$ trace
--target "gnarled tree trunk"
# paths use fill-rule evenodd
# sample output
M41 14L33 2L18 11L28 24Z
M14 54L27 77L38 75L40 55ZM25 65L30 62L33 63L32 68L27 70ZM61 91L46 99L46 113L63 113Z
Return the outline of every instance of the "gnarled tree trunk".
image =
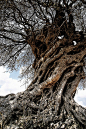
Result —
M42 30L42 34L37 37L35 41L33 41L32 46L32 50L36 58L33 66L35 70L35 75L34 79L30 85L24 92L16 94L11 94L4 97L0 97L0 118L1 128L6 129L11 129L12 127L16 128L17 127L20 129L85 129L86 127L86 109L79 105L74 101L74 96L76 92L76 89L82 77L83 78L84 78L84 74L83 70L84 60L83 60L86 55L86 39L82 40L83 41L78 42L76 46L73 45L73 40L77 37L72 38L73 36L74 35L70 35L69 40L65 38L64 38L60 40L57 39L55 34L57 33L56 30L57 29L53 30L51 26L47 36L43 35L42 36L43 32ZM53 40L53 45L52 43Z

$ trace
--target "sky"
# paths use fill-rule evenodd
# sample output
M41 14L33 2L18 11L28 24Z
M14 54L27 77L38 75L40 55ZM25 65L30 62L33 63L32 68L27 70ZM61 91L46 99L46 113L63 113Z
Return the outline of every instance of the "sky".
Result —
M15 93L16 95L16 93L21 92L25 90L25 86L21 86L22 84L22 82L20 82L18 77L20 72L20 71L15 72L15 71L11 73L7 72L5 72L6 70L7 69L1 66L0 69L0 96L3 96L11 93ZM75 98L74 98L77 103L84 107L86 107L86 89L84 90L78 90L75 96Z
M1 66L0 69L0 96L3 96L11 93L15 93L15 94L19 92L21 92L25 90L25 86L22 86L23 83L19 81L21 79L18 78L19 74L20 71L16 72L15 71L11 73L10 72L6 72L6 68L5 68Z

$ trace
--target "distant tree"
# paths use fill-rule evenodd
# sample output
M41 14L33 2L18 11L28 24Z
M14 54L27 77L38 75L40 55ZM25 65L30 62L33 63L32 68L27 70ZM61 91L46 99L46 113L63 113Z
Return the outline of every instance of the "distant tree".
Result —
M24 69L21 76L23 77L32 75L34 77L32 82L23 93L20 93L16 98L14 94L10 97L6 96L0 100L1 104L0 108L0 112L3 113L3 118L2 122L3 124L3 128L7 128L13 121L13 124L25 129L86 129L86 109L79 105L74 101L74 96L76 92L77 87L81 79L85 78L85 74L83 70L84 63L84 59L86 56L86 39L84 35L86 27L85 21L86 17L85 10L86 12L86 4L85 0L0 0L0 65L7 66L11 71L16 69L20 67L24 67ZM8 97L9 103L12 99L12 106L6 101ZM2 104L2 99L6 103ZM25 119L21 122L22 117ZM9 114L8 108L11 112ZM76 45L73 45L75 41Z

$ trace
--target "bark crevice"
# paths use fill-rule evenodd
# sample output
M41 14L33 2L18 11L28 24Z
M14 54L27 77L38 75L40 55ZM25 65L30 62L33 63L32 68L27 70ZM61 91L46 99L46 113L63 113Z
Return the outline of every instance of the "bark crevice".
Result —
M35 76L33 81L32 82L24 92L16 94L11 94L4 97L0 97L0 111L3 116L4 117L0 116L2 125L4 129L7 129L7 126L11 127L11 125L15 126L19 128L23 128L28 129L28 128L33 129L39 128L40 129L44 129L42 128L49 129L47 128L53 129L60 128L64 128L70 129L68 128L75 129L85 129L86 127L86 109L76 103L73 98L76 92L77 87L79 83L82 78L86 78L84 73L83 68L84 63L83 60L86 55L86 40L77 44L76 46L71 45L65 46L65 43L67 43L67 39L63 39L58 41L48 50L44 51L45 54L40 57L38 62L35 62Z

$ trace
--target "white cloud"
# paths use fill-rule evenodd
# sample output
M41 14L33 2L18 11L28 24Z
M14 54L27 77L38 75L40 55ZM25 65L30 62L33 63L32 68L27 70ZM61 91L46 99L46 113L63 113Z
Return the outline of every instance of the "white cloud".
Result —
M20 92L25 90L25 87L20 85L22 85L22 82L19 82L18 80L11 78L10 77L10 73L9 72L5 72L6 70L6 68L2 67L0 67L0 96L9 94L10 93L15 93Z
M78 91L75 96L74 98L76 102L80 105L84 107L86 107L86 89L84 90L82 90L78 89Z

